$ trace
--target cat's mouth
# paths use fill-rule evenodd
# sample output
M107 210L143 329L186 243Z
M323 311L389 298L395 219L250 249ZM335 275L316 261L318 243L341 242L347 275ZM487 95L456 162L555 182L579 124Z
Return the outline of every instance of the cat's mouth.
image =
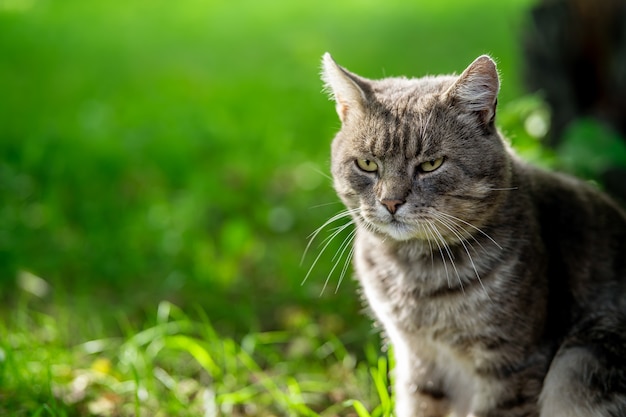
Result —
M430 235L434 232L428 232L433 226L427 222L418 221L409 223L395 217L387 221L373 220L365 220L379 233L388 236L397 241L405 241L417 239L422 240L428 240Z
M386 233L391 237L396 240L403 241L423 238L422 233L420 233L420 228L394 219L386 225Z
M438 212L429 211L417 216L411 216L408 218L396 215L381 219L377 217L364 216L364 221L375 231L379 234L387 236L397 241L421 240L431 242L433 241L448 244L465 240L471 236L468 229L475 227L460 219Z

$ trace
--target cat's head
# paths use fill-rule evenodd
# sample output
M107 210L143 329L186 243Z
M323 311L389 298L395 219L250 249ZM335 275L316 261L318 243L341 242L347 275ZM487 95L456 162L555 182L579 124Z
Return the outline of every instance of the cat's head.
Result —
M506 146L494 125L499 79L494 61L487 56L478 57L460 76L438 76L415 79L397 78L370 80L354 74L339 66L328 54L324 54L322 78L335 101L342 127L334 139L332 147L332 171L336 190L348 208L353 209L359 224L376 233L401 241L416 239L443 239L448 242L466 238L487 222L489 217L501 202L502 189L510 185L510 161Z

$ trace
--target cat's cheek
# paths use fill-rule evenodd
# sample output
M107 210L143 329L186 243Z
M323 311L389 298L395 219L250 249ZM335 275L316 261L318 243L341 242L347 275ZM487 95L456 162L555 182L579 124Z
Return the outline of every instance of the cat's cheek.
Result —
M360 205L359 198L357 194L353 192L339 192L338 190L338 194L340 197L345 206L349 209L355 209L360 207Z

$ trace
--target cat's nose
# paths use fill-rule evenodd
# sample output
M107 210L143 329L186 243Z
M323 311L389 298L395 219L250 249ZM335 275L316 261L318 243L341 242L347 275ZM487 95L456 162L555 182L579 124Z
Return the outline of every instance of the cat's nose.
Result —
M379 201L383 204L391 214L395 214L397 210L401 205L405 203L405 200L393 199L383 199Z

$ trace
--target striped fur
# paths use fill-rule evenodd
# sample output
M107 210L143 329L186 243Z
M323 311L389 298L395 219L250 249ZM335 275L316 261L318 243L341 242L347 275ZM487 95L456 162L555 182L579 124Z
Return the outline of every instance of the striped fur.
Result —
M352 214L356 227L353 262L367 302L394 347L396 358L396 413L398 417L439 416L488 417L543 416L626 417L626 216L609 198L583 182L562 175L539 170L518 159L494 126L499 79L494 62L487 56L480 57L459 76L368 80L343 69L326 54L323 60L323 79L336 102L342 125L332 144L332 170L336 191ZM377 167L367 172L358 166Z

